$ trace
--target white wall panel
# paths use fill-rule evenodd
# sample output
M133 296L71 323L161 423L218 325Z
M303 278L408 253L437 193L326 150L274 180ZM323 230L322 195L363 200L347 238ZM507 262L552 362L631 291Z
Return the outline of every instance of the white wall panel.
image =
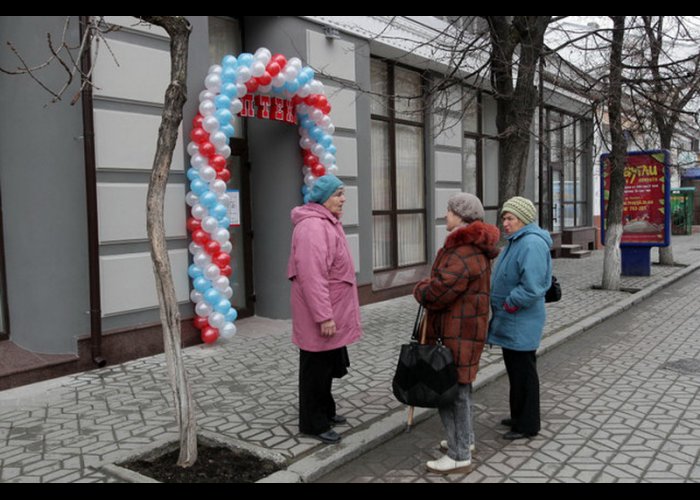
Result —
M158 306L158 301L150 253L149 252L100 257L100 279L102 315L106 316L119 313L142 310ZM188 259L188 249L177 249L169 252L176 294L177 302L185 302L189 300L189 288L187 271Z
M309 30L307 30L308 64L317 71L321 71L325 74L352 81L355 81L355 47L353 43L339 39L328 39L324 34Z
M346 235L346 236L354 262L355 272L358 273L360 272L360 248L359 235L354 234L352 235Z
M437 113L433 115L434 123L435 145L440 146L446 146L460 148L462 147L462 126L461 121L454 119L451 115L446 118L441 114Z
M100 243L147 239L146 222L146 201L148 186L144 184L120 183L97 183L99 237ZM184 198L185 194L185 184L169 184L166 189L165 202L165 229L166 237L186 237L186 214Z
M338 176L343 177L357 177L358 171L357 140L354 138L334 136L333 140L337 149L336 158L336 163L338 167ZM333 112L331 112L331 118L333 119Z
M151 170L156 149L158 132L161 121L161 116L101 109L94 110L96 161L98 169L110 169ZM182 126L181 124L171 166L171 171L182 171L184 167L184 158L182 142Z
M96 57L94 75L94 96L163 104L165 92L170 79L170 58L168 50L160 50L116 40L109 40L111 53L102 46Z
M436 176L436 181L451 182L462 182L462 158L460 153L453 152L437 151L435 154Z
M434 249L436 254L444 244L446 238L448 234L446 227L446 225L436 225L435 232L435 245Z
M342 222L344 226L357 225L359 224L358 201L358 188L353 186L345 186L346 201L343 208Z
M356 93L351 90L325 85L325 91L331 105L332 109L330 116L333 123L336 128L341 128L345 129L356 130L357 126L356 107Z
M450 197L454 194L461 192L460 189L455 189L437 188L435 191L435 218L441 218L445 216L447 209L447 203Z

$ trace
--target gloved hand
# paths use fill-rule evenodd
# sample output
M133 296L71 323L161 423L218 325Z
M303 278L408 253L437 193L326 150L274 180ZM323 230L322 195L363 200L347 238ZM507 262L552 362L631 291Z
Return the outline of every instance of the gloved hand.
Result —
M504 310L510 314L514 314L515 312L519 310L519 307L510 305L506 302L504 302L503 307Z

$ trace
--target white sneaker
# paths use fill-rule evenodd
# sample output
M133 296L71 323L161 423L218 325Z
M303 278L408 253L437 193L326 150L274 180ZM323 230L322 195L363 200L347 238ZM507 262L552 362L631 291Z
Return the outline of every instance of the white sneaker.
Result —
M470 473L473 469L471 460L459 461L450 458L450 457L446 455L437 460L427 462L426 465L428 471L440 474L463 473Z
M441 440L439 446L441 450L446 451L449 449L447 440ZM475 444L471 444L469 447L470 450L473 454L475 451Z

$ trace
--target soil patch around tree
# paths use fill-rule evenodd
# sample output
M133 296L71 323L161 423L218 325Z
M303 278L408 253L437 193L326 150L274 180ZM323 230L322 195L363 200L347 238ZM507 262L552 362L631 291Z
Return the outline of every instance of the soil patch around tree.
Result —
M188 468L179 467L176 464L179 453L177 449L153 458L137 460L131 460L118 465L143 475L164 483L253 483L281 469L280 465L271 460L260 457L246 450L215 445L209 445L200 441L198 448L198 458L194 465Z

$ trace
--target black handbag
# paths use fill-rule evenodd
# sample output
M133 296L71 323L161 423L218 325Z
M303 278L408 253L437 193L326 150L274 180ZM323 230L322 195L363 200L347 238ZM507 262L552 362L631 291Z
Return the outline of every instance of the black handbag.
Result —
M550 287L547 291L545 295L545 303L557 302L561 299L562 293L560 284L553 274Z
M421 305L414 326L413 334L409 343L402 345L396 370L392 384L393 392L398 401L411 406L435 408L447 405L455 400L458 390L458 375L450 349L443 345L441 336L436 345L429 345L423 344L427 319ZM423 332L419 343L419 329Z

